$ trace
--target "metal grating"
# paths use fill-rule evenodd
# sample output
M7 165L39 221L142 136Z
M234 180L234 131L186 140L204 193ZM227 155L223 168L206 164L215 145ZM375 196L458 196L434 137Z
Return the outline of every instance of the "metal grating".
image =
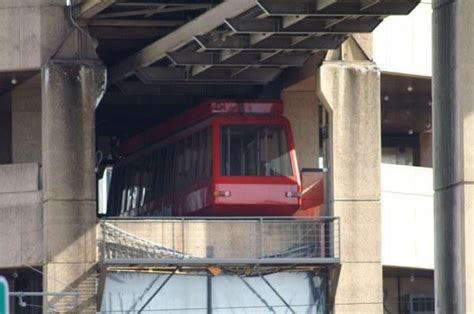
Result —
M101 222L101 236L100 243L102 264L107 265L151 265L158 264L175 265L218 264L237 265L260 264L329 264L338 263L340 258L339 235L339 218L326 218L302 219L263 218L259 219L186 218L178 219L108 219Z

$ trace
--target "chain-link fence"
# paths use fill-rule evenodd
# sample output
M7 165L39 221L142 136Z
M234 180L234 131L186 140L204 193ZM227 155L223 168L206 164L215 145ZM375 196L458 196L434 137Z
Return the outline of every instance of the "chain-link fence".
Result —
M297 219L292 218L260 218L256 219L248 218L191 218L169 219L156 218L152 219L106 219L101 222L100 243L102 261L107 264L118 264L143 263L147 264L214 263L244 264L261 263L331 263L338 262L340 255L339 236L340 228L339 219L334 217L322 217L307 219Z

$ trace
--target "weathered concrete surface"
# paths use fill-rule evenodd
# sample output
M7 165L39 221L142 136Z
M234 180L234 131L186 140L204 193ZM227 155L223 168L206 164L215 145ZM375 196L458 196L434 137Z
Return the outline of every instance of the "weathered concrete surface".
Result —
M43 286L45 291L79 290L80 294L80 304L69 311L85 313L95 313L96 309L95 295L96 291L96 280L95 265L97 261L96 252L95 181L95 108L102 95L105 84L105 70L100 62L63 62L55 61L47 64L42 71L42 119L43 199L44 248L45 252ZM67 308L68 298L44 298L44 308Z
M380 212L380 202L381 188L380 175L381 153L380 94L380 72L374 64L368 61L354 62L332 61L323 63L318 74L318 96L328 111L330 118L329 164L330 172L328 185L332 187L330 191L329 207L333 214L341 218L341 258L342 266L335 301L335 313L382 313L381 219Z
M42 235L42 195L39 189L39 166L36 164L20 164L18 165L0 165L0 252L9 252L0 254L0 264L2 268L9 267L18 267L24 265L41 265L42 259L42 247L41 243Z
M11 92L12 98L12 159L13 163L22 163L41 162L41 84L39 76L35 76L17 87Z
M284 103L284 116L290 121L298 159L298 165L300 170L304 168L318 168L319 146L319 129L318 102L314 88L312 91L284 91L281 96Z
M29 0L10 0L1 0L0 5L0 49L0 72L29 70L40 69L42 63L50 57L57 49L68 30L68 21L65 8L61 6L54 6L46 5L48 2L43 2L44 6L34 5L26 5L27 2L38 2ZM18 4L14 7L8 4Z
M435 281L436 309L438 313L474 313L474 140L474 91L472 84L474 77L474 2L470 0L433 1L433 91L434 159L435 217Z
M35 163L31 163L27 164L22 164L0 165L0 193L10 193L27 192L36 191L40 190L39 169L39 165Z
M0 3L0 9L3 8L10 8L29 7L50 6L61 6L61 7L65 6L66 2L66 0L2 0ZM78 1L76 0L72 0L72 2Z
M41 241L42 240L41 197L41 192L24 192L22 193L0 194L0 251L3 252L0 256L0 264L2 268L17 267L21 267L24 265L41 265L43 257Z
M11 163L12 159L12 152L11 135L12 131L11 110L11 96L10 92L0 96L0 164L6 164Z

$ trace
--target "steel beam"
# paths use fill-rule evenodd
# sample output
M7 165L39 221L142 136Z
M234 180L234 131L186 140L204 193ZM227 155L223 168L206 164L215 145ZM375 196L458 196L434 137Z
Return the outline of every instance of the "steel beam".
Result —
M225 40L215 40L208 35L198 36L194 38L204 50L240 50L257 51L280 50L315 50L336 49L346 38L346 36L342 34L334 34L336 35L309 36L297 37L287 36L275 36L251 46L250 36L246 35L238 35L229 37Z
M209 32L220 26L224 20L243 13L255 6L255 0L227 0L199 16L192 21L173 32L163 38L158 40L125 60L117 65L111 68L109 78L109 83L114 83L131 75L137 70L148 66L165 57L167 52L172 51L192 40L195 36Z
M115 0L86 0L85 2L81 4L77 11L76 16L76 18L81 19L90 19L94 17L101 12L112 5L117 1Z
M212 68L202 73L193 73L189 68L167 67L148 67L137 71L137 76L145 83L172 82L180 82L214 83L219 82L247 83L264 84L269 82L276 78L281 73L282 69L280 68L254 68L236 75L236 68Z
M259 7L270 16L289 16L296 15L319 16L326 16L330 15L341 16L364 15L369 16L376 15L405 15L411 12L421 0L330 0L321 0L317 1L311 0L257 0Z
M224 59L221 58L221 54L217 52L203 52L199 53L193 52L172 52L168 53L168 57L177 65L202 65L223 66L227 67L232 66L271 66L275 67L282 66L303 66L306 61L311 56L310 52L300 52L278 53L273 53L272 56L266 57L262 57L262 54L258 53L245 53L235 54Z
M254 85L243 85L220 84L218 88L212 85L206 84L198 84L178 83L168 84L164 83L158 84L145 84L139 81L133 82L124 81L117 83L118 88L122 91L123 94L130 95L157 95L164 96L168 95L175 96L198 96L221 97L239 97L243 95L252 95L260 90Z
M90 26L115 27L173 27L177 27L183 25L187 21L181 20L149 20L127 19L93 19L87 23Z
M258 34L265 34L268 38L268 35L276 33L281 34L309 34L313 33L326 34L368 33L372 32L383 20L378 18L366 19L347 19L339 23L339 19L328 19L306 18L284 29L280 19L275 18L259 19L244 19L234 18L226 20L226 24L236 33Z
M152 8L143 9L130 11L122 11L103 14L99 15L98 18L108 18L140 16L146 16L148 17L152 15L158 14L178 12L186 11L201 10L209 8L209 5L205 4L201 5L188 6L184 5L180 6L174 6L166 8L164 3L163 5Z

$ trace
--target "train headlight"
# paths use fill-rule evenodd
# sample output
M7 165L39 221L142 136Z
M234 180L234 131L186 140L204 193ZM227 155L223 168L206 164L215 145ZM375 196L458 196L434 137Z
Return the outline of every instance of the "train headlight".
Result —
M293 191L289 191L287 192L286 193L286 197L289 198L299 198L301 197L301 193L299 192Z
M231 192L228 190L224 190L222 191L216 191L214 192L214 196L219 197L229 197L231 196Z

